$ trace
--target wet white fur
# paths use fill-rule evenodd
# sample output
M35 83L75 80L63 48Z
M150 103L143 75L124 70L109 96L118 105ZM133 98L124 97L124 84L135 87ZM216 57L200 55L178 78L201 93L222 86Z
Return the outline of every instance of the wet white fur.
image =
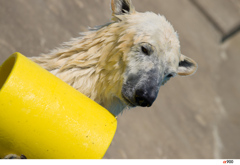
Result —
M131 56L133 46L142 42L147 42L153 45L156 49L161 60L164 64L158 67L168 67L173 73L177 73L179 60L181 56L178 36L171 25L164 16L158 15L151 12L139 13L132 9L131 13L127 14L117 15L113 14L112 18L113 22L104 26L93 29L87 32L81 33L80 38L75 38L56 49L49 54L45 54L38 57L34 57L31 59L76 89L109 110L112 114L117 115L129 106L124 101L121 94L122 86L125 79L124 75L126 67L133 67L132 72L137 71L139 67L145 67L147 70L154 66L146 62L145 66L139 66L136 57L135 58Z

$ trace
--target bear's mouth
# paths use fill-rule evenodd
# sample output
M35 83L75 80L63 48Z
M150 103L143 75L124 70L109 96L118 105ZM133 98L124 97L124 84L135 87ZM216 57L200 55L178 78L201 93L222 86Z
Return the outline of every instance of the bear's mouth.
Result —
M124 101L127 106L131 107L135 107L138 106L133 103L122 94L123 101Z

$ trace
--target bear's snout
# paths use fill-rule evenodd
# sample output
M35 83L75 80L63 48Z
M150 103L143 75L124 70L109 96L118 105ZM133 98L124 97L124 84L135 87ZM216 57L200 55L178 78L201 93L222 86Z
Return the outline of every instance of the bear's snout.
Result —
M145 107L151 107L153 103L156 99L158 94L159 93L151 90L141 89L137 89L135 95L135 101L138 106Z

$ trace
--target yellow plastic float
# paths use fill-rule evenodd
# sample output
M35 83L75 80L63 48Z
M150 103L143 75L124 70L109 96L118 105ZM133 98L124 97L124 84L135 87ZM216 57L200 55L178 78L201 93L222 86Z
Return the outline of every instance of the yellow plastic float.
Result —
M107 150L114 136L117 126L117 121L115 117L105 109L70 86L19 53L15 53L7 60L3 64L0 68L0 159L9 154L25 155L27 158L34 159L95 159L102 158Z

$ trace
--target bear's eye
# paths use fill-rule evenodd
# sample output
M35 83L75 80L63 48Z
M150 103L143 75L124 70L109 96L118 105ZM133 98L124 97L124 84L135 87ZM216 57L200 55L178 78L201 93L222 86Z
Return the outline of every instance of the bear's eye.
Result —
M165 77L170 78L174 76L171 74L169 74Z
M150 55L150 51L148 50L149 49L143 46L141 46L141 50L144 54L149 56Z

